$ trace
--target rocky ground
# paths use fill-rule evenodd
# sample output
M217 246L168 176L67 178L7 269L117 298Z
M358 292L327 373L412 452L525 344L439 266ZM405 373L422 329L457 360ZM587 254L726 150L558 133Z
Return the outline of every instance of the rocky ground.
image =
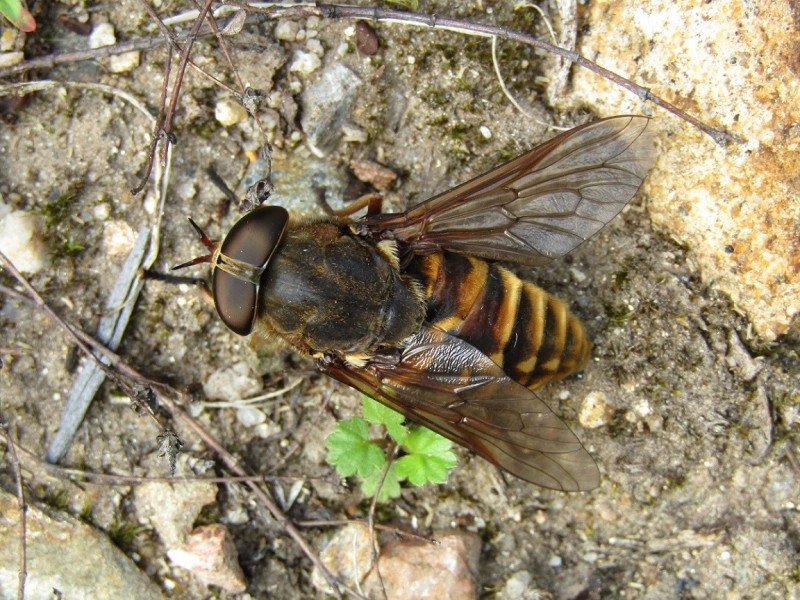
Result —
M272 146L274 200L300 212L314 211L317 189L335 206L385 184L361 170L367 160L398 175L384 193L390 210L413 204L523 152L556 133L548 124L567 128L595 117L638 112L655 117L660 157L642 195L619 218L567 258L539 271L518 271L565 300L585 322L596 348L583 376L544 388L539 395L572 427L599 464L603 482L591 493L567 494L540 489L500 473L484 461L459 450L459 465L445 485L404 490L400 499L378 506L376 522L445 540L440 553L406 561L432 565L454 551L457 577L473 585L458 593L501 598L796 598L800 586L797 433L800 405L798 124L796 43L799 17L787 6L734 4L723 14L713 3L558 3L543 5L562 41L573 13L579 52L633 78L698 117L743 139L722 149L688 124L583 70L563 71L553 59L508 40L497 43L504 84L529 115L521 114L503 92L493 69L491 43L485 39L398 24L375 24L379 47L370 57L359 51L354 22L310 16L251 24L226 39L243 84L269 93L259 112L264 134L228 92L190 68L172 128L176 136L153 270L161 272L204 251L186 219L190 216L213 237L222 237L241 214L210 181L208 166L239 191L265 170L257 155L265 137ZM206 442L179 420L176 425L184 444L177 464L185 483L130 481L125 476L168 477L169 464L159 456L158 425L133 411L118 386L104 383L62 465L115 476L104 481L46 469L42 461L55 436L68 394L85 361L52 319L7 292L0 296L0 403L10 436L17 440L28 513L28 596L42 597L56 587L68 597L101 597L124 585L139 597L323 597L325 585L301 550L243 483L197 483L196 478L231 475ZM160 196L156 172L139 196L129 191L143 176L167 55L163 47L132 55L77 62L4 79L2 83L48 80L18 105L5 102L0 136L0 242L55 311L89 333L111 312L105 303L142 226L155 226ZM277 477L267 487L293 521L358 519L366 516L370 503L326 464L324 440L337 421L358 412L359 394L318 375L309 361L276 343L255 350L225 328L196 286L147 280L118 350L129 366L180 391L174 398L251 472ZM138 3L89 5L65 0L31 6L40 28L26 37L3 29L4 60L19 49L29 57L158 35L152 20ZM421 2L421 11L549 35L538 13L513 2ZM5 447L2 466L0 596L12 596L16 590L19 524L12 456ZM339 558L366 578L371 554L360 529L335 525L300 530L314 551L345 538L362 553ZM218 41L205 36L191 50L195 65L238 88ZM383 532L386 576L423 577L395 557L418 555ZM237 400L282 390L253 406L231 406ZM162 18L184 10L173 2L155 6ZM55 537L64 543L63 552L44 554ZM1 285L19 289L4 270Z

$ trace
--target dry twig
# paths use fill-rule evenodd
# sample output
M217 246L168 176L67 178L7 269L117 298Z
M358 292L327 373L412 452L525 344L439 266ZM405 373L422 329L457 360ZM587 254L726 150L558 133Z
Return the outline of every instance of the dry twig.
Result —
M467 35L489 38L495 37L531 46L562 57L607 79L635 94L644 101L649 101L681 118L712 138L717 144L742 143L741 139L725 131L711 127L655 94L651 90L607 69L575 52L535 38L524 33L500 26L477 23L462 19L372 7L366 7L308 2L283 3L269 2L230 2L212 12L216 18L242 9L249 13L246 22L256 22L262 19L289 18L300 18L315 15L330 19L362 19L418 26L455 32ZM30 60L8 68L0 69L0 77L14 76L34 69L51 68L60 64L107 57L132 51L157 47L167 42L163 37L153 37L90 50L53 55ZM210 26L202 26L198 11L191 11L176 19L164 19L164 24L171 25L188 20L196 20L191 32L174 35L175 40L192 40L212 32ZM182 69L187 62L182 59ZM191 45L185 44L184 51Z
M25 596L25 587L27 576L27 507L22 480L20 461L16 452L16 446L12 439L8 428L8 424L4 422L0 422L0 427L5 438L8 451L7 458L15 480L20 518L18 534L19 539L18 546L18 578L17 595L18 599L23 600Z

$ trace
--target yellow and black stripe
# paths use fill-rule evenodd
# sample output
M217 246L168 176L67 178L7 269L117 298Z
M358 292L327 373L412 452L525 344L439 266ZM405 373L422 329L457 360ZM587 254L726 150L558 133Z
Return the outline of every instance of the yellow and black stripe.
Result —
M513 379L531 389L581 370L588 359L591 345L581 323L562 302L530 282L522 280L503 267L472 257L443 252L416 257L405 271L420 280L427 306L426 320L430 325L467 341L488 356Z

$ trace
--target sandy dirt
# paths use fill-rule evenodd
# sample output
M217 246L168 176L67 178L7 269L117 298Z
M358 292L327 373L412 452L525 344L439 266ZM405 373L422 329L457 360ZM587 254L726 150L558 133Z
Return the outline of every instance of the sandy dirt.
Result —
M482 597L511 597L505 584L521 571L530 574L527 599L539 592L558 598L789 598L798 594L798 472L793 462L800 397L800 332L796 319L790 332L770 345L751 335L749 323L726 296L698 273L691 249L650 226L647 185L641 198L580 249L544 270L519 272L568 302L594 339L593 357L582 376L543 388L539 395L569 423L599 464L603 483L591 493L565 494L538 488L502 474L482 460L459 449L459 465L445 485L405 490L401 498L378 509L380 522L422 532L455 527L477 532L483 541L480 570ZM334 204L370 189L355 179L348 165L352 159L374 159L400 175L386 197L390 208L410 205L481 172L553 136L555 132L519 114L502 93L492 68L489 41L395 25L377 27L382 49L371 59L356 52L351 23L309 19L297 21L307 40L276 41L273 22L249 26L228 41L244 82L271 94L261 113L273 148L276 194L286 198L290 185L323 186ZM153 222L154 184L137 197L128 192L143 174L153 124L123 99L79 86L59 86L33 94L0 128L0 192L5 205L39 216L50 262L30 280L58 313L89 333L95 330L110 290L140 225ZM211 375L241 362L256 394L303 381L284 395L259 406L268 421L248 427L234 409L190 407L203 424L254 473L310 478L288 515L297 520L364 517L369 501L338 481L324 459L324 438L337 421L357 411L359 395L315 372L312 362L277 344L257 352L225 328L197 287L147 280L119 352L138 371L171 384L199 403ZM239 186L264 140L250 119L226 128L215 117L215 106L232 95L190 69L173 128L177 136L155 270L161 272L204 251L186 220L190 216L213 237L222 237L239 216L204 171L212 166L231 187ZM74 344L40 311L0 295L2 414L23 447L42 458L51 441L76 371ZM131 486L74 485L32 469L26 481L29 501L72 513L107 531L121 523L144 525L121 546L173 598L200 598L215 594L163 558L165 546L135 504ZM216 504L203 511L198 522L226 522L233 533L251 598L292 598L320 594L310 586L310 564L242 487L221 485ZM64 465L103 473L168 475L167 463L156 459L158 428L134 412L115 386L106 382L92 406ZM335 65L344 65L360 79L346 120L356 141L336 140L324 157L315 156L304 141L302 92ZM76 63L33 74L29 78L104 84L130 93L156 114L166 53L162 48L143 53L138 68L112 74L107 60ZM545 106L541 61L535 52L504 41L500 54L510 90L543 121L569 127L599 114L590 103L559 111ZM546 35L544 28L503 2L488 15L479 3L426 3L425 11L504 24ZM120 40L157 34L146 14L134 3L91 9L90 23L111 22ZM57 24L57 13L83 14L73 2L57 2L40 18L41 28L33 37L57 52L86 46L87 39ZM207 37L197 42L191 55L200 67L236 86L218 43ZM610 412L606 425L590 430L579 425L577 413L588 394L602 394ZM181 428L185 452L194 461L212 461L210 472L227 473L197 436ZM308 31L322 50L320 68L308 74L291 70L297 51L314 51ZM331 530L304 530L312 547L321 547ZM4 460L2 486L14 489ZM2 272L2 285L15 284Z

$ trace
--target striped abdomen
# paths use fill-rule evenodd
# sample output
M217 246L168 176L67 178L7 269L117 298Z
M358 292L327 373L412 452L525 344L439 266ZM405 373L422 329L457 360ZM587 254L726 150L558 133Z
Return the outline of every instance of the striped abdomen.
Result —
M588 359L591 345L581 323L562 302L531 283L523 280L501 266L471 257L442 252L415 258L406 271L420 280L427 304L427 323L467 341L487 355L513 379L531 389L581 370Z

